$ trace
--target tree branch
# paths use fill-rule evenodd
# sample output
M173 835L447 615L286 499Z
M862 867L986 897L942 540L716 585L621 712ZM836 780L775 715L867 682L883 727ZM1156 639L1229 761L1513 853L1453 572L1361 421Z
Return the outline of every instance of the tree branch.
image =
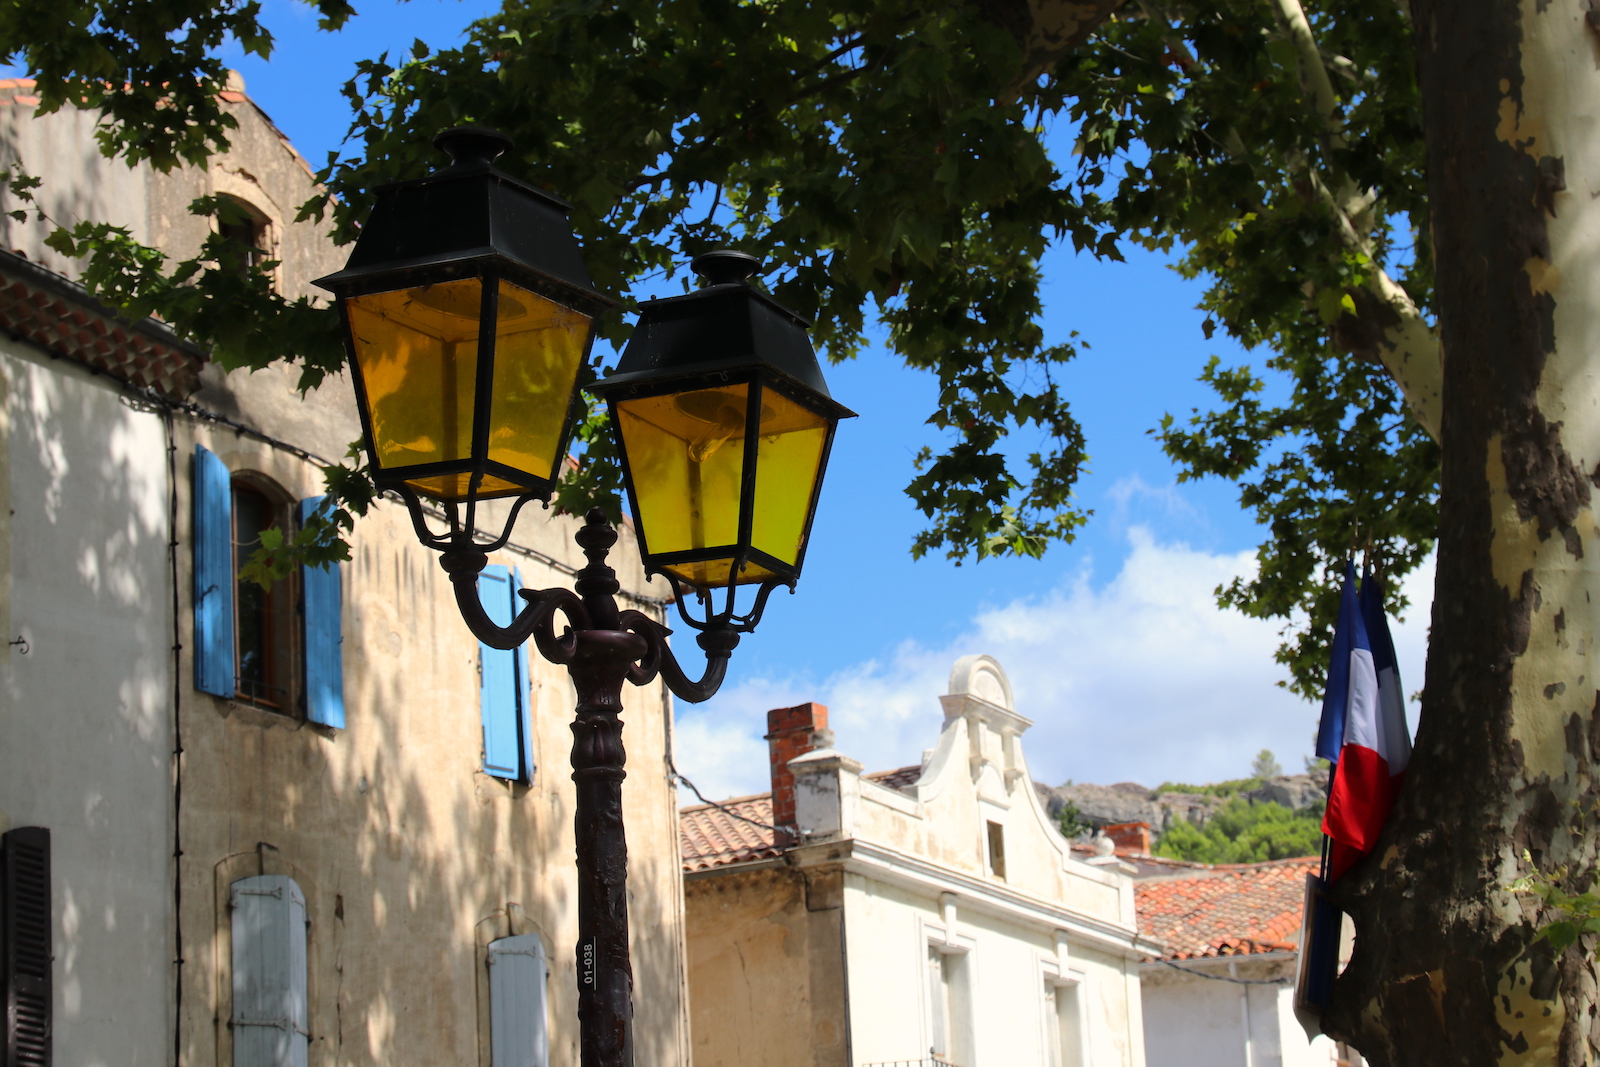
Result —
M1013 95L1019 95L1079 46L1123 4L1124 0L974 0L979 9L1013 35L1023 52L1022 69L1010 88Z
M1357 356L1380 361L1397 385L1417 422L1435 441L1439 440L1442 399L1443 357L1439 339L1408 294L1373 260L1362 300L1356 299L1356 315L1343 315L1335 325L1335 338ZM1301 85L1324 127L1326 165L1333 170L1331 148L1344 147L1345 141L1339 116L1339 103L1322 54L1299 0L1272 0L1281 25L1295 47ZM1337 196L1310 165L1306 168L1319 198L1334 214L1341 239L1348 249L1372 259L1372 244L1366 232L1377 201L1376 191L1358 189L1346 176L1336 173Z

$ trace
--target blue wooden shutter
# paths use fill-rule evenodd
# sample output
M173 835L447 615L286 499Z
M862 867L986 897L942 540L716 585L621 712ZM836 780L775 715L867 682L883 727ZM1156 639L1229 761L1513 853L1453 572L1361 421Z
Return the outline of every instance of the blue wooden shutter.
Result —
M308 1057L307 950L305 898L297 884L287 876L271 875L241 879L230 886L233 1007L232 1011L233 1067L306 1067Z
M485 773L505 779L518 780L523 779L519 651L494 649L480 642L480 705L483 729ZM486 612L493 622L501 626L509 625L512 618L513 577L509 569L500 565L490 565L479 575L478 592Z
M345 725L345 712L342 663L342 603L339 564L333 563L326 569L309 566L302 567L303 632L305 655L306 710L309 721L343 729ZM313 497L299 501L298 520L302 525L323 501L324 497Z
M522 779L531 783L535 775L531 700L528 643L524 642L515 651L516 656L518 717ZM513 568L509 590L512 618L516 615L525 602L517 593L523 587L519 571Z
M193 568L195 688L222 697L231 698L235 695L234 582L231 475L225 464L205 448L197 445L194 460Z
M24 827L0 835L0 991L4 1006L3 1063L8 1067L49 1067L52 1062L52 948L50 832L42 827Z
M488 945L491 1022L491 1067L548 1067L548 1054L545 996L547 975L547 963L539 935L525 934L497 940Z

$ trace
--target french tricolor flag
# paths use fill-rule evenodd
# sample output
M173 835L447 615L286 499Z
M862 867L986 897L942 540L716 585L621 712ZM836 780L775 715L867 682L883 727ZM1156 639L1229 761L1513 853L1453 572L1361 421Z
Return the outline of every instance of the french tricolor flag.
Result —
M1322 828L1332 843L1327 883L1335 882L1358 860L1373 849L1401 785L1411 749L1398 668L1378 583L1366 574L1358 597L1353 563L1347 566L1315 754L1336 764Z

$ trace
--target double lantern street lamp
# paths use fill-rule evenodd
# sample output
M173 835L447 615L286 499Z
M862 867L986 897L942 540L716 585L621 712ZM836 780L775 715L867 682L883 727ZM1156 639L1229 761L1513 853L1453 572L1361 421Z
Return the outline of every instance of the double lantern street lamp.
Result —
M435 140L453 164L424 178L382 186L345 269L315 282L337 297L373 481L404 499L421 542L439 551L466 625L484 645L511 650L531 637L545 659L567 667L577 695L573 750L579 919L577 978L583 1067L631 1066L631 990L621 785L625 776L620 714L622 684L646 685L659 675L680 699L700 703L716 693L741 634L753 630L773 589L798 579L835 426L853 413L830 398L802 318L747 283L759 264L740 252L711 252L693 261L704 287L687 295L648 302L613 375L587 388L606 399L616 433L645 571L670 581L682 621L694 630L708 662L698 682L687 677L666 641L669 630L646 614L617 607L618 579L605 558L618 535L598 508L575 536L589 561L569 589L520 590L526 604L507 627L494 624L480 602L476 583L490 552L506 545L523 504L548 499L559 478L579 404L578 385L600 314L618 305L593 288L566 217L569 204L496 170L492 163L512 142L497 131L468 126L444 131ZM511 500L504 528L492 541L477 539L481 501ZM430 527L424 499L441 506L445 530ZM735 609L736 593L749 585L755 592L742 614ZM560 637L554 631L557 612L570 624Z

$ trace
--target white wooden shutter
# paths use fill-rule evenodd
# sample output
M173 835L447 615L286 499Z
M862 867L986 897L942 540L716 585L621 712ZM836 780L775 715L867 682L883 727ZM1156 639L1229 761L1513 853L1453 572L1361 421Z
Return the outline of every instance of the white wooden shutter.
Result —
M547 963L539 936L531 933L495 940L488 947L488 958L491 1010L491 1067L548 1067L548 1043L545 1002Z
M231 886L233 990L233 1067L306 1067L308 1054L307 968L306 910L304 896L295 882L286 876L271 875L242 879Z

